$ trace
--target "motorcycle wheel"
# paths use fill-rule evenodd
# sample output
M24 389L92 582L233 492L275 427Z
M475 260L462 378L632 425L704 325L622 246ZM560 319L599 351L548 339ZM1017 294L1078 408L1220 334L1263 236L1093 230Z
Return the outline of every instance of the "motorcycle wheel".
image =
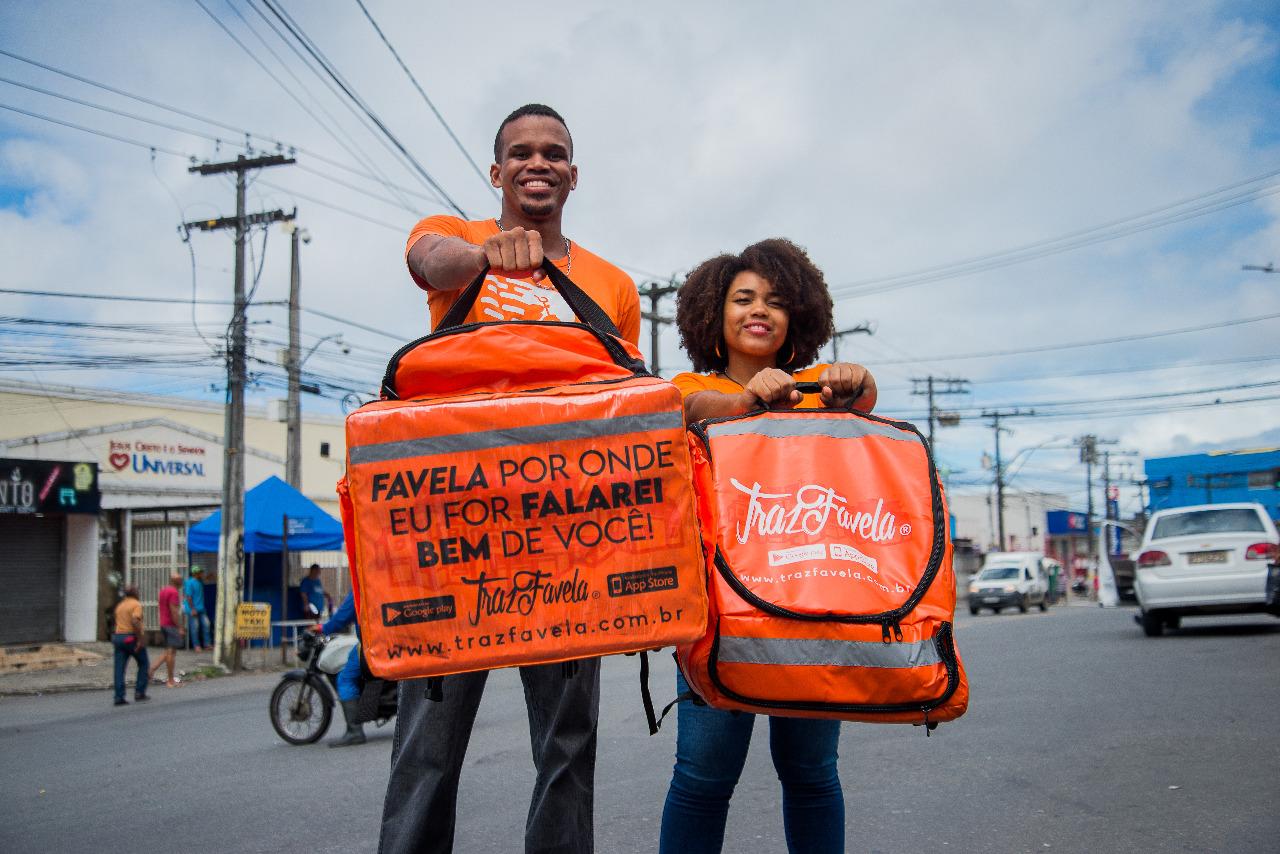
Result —
M328 729L333 715L333 701L324 690L307 681L299 679L288 679L278 684L271 696L269 711L272 724L277 734L288 743L296 745L310 744L319 740Z

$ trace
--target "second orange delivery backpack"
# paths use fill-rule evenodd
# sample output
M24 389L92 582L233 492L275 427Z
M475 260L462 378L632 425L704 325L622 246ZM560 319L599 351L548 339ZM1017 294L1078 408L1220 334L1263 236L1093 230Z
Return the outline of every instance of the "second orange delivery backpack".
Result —
M549 262L542 267L583 322L519 321L461 324L484 279L478 276L433 333L401 349L388 364L381 400L364 405L347 417L347 474L338 486L364 656L373 674L392 679L433 676L514 665L555 662L690 641L705 631L706 603L680 395L672 384L648 373L635 347L617 337L617 329L593 301Z
M852 411L800 409L758 412L694 423L689 431L708 584L709 612L707 633L678 649L678 663L693 691L712 707L777 715L933 725L959 717L967 708L968 684L954 642L953 625L956 594L944 495L926 442L913 425Z

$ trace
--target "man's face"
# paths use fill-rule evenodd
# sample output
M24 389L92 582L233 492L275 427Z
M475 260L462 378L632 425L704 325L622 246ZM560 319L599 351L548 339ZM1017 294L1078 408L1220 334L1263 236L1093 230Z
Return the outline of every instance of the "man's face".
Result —
M519 210L527 217L536 221L550 219L557 215L577 181L577 169L571 162L571 142L566 128L551 116L523 116L509 124L502 130L501 161L491 166L492 185L500 189L508 206Z

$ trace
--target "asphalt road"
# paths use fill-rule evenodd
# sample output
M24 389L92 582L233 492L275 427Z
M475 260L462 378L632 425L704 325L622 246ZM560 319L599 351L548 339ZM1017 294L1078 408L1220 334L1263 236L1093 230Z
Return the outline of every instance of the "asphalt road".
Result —
M1160 639L1143 638L1129 611L1074 607L1024 615L958 617L957 642L973 687L970 712L926 738L919 727L845 724L841 741L841 773L846 793L848 851L1067 852L1272 852L1280 848L1280 620L1268 617L1184 621L1187 628ZM369 745L343 750L287 746L274 735L265 712L274 677L246 676L155 690L152 703L115 709L106 693L0 698L0 852L374 851L392 729L373 730ZM674 724L653 738L647 736L637 688L638 660L616 656L605 664L596 803L598 852L653 852L673 752ZM517 675L505 670L492 675L472 741L460 793L458 852L519 852L532 778L524 707ZM760 724L731 812L725 852L784 852L777 780L769 762L766 727ZM673 694L673 665L664 653L655 660L654 698Z

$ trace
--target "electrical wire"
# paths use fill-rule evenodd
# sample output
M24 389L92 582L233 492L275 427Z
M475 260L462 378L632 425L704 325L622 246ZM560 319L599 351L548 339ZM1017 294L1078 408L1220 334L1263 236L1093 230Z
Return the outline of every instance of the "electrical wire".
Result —
M1280 184L1258 187L1219 199L1213 198L1250 185L1258 184L1280 175L1280 168L1137 214L1020 246L903 273L860 280L831 287L831 294L865 296L982 272L1051 255L1177 223L1223 210L1280 192Z
M1280 318L1280 311L1258 316L1154 332L1024 348L1016 348L943 355L933 355L916 358L868 361L868 365L885 365L914 364L928 362L941 362L1009 356L1132 342L1244 325Z
M495 199L499 198L496 190L492 185L489 178L472 158L454 132L390 42L362 0L355 1L377 34L444 129L477 175Z
M382 134L401 154L419 176L452 208L465 219L469 216L452 198L439 183L405 147L395 135L354 90L351 86L289 15L272 0L258 0L261 4L274 14L284 26L348 97L377 127Z

